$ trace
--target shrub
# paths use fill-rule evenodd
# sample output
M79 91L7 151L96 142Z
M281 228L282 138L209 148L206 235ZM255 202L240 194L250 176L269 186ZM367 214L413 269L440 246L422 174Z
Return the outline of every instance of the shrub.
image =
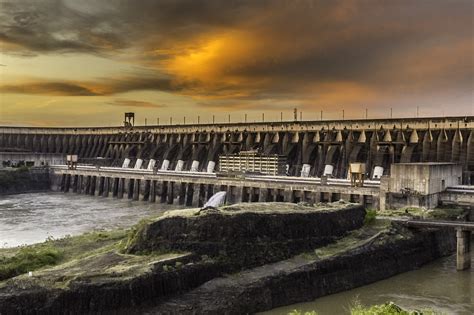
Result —
M35 270L44 266L57 264L62 257L62 252L50 246L42 246L40 247L26 247L22 248L12 257L7 258L3 257L0 257L0 281L31 271Z
M367 208L365 217L364 222L364 224L369 224L375 221L376 216L377 214L376 210L372 209L368 209Z

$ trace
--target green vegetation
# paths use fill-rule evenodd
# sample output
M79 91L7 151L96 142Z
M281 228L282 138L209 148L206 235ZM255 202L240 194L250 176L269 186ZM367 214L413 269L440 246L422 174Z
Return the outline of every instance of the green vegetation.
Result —
M366 209L366 214L364 220L364 224L369 224L374 222L376 218L377 212L375 209Z
M44 246L30 247L22 247L13 257L0 257L0 281L46 266L56 264L61 260L63 253L49 244L42 245Z
M390 302L380 305L375 305L368 307L363 307L360 303L356 302L356 303L351 309L351 315L433 315L438 314L431 310L415 310L411 311L402 309L401 307L392 302Z
M392 302L390 302L380 305L374 305L369 307L365 307L359 302L357 300L351 308L350 313L352 315L437 315L435 314L442 315L439 313L437 313L431 310L415 310L411 311L402 309L401 307ZM295 309L287 314L290 315L316 315L319 314L315 311L310 311L304 312Z
M364 225L362 228L349 232L346 236L326 246L318 248L311 252L302 254L299 256L309 259L313 259L317 258L321 259L337 255L346 251L349 249L358 247L384 239L383 234L388 232L391 227L389 220L374 219L371 224Z
M317 315L319 314L315 311L301 312L303 311L297 310L296 309L294 310L289 312L288 315Z
M87 233L74 237L68 236L64 238L55 240L50 238L43 243L13 248L0 249L0 281L26 273L30 271L34 271L46 266L50 266L64 263L72 260L81 258L95 252L109 250L118 247L120 242L126 235L126 230L116 230L114 231L99 231Z
M419 218L426 219L449 220L456 220L463 219L467 215L467 211L461 208L451 207L441 207L433 209L428 209L416 207L404 207L404 208L379 211L377 213L378 216L395 217L400 217Z

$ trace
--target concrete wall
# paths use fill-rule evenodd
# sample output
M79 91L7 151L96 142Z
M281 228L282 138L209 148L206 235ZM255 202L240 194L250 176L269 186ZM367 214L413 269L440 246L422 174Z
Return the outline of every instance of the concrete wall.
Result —
M389 188L390 192L398 193L407 188L420 194L425 195L436 194L444 191L447 187L452 186L459 185L462 175L462 166L449 163L403 163L399 164L392 164Z
M0 151L24 151L46 153L77 154L82 163L98 163L97 157L104 157L99 161L106 161L108 166L121 166L126 158L130 159L130 167L134 166L137 160L142 160L144 169L153 159L159 169L166 161L169 169L175 169L179 162L181 170L191 170L194 161L199 162L198 171L206 171L209 165L218 162L219 154L232 154L248 150L259 149L267 154L280 154L288 157L289 174L299 177L304 166L306 176L322 176L325 169L332 169L331 177L347 179L349 163L359 162L366 163L368 175L372 177L375 169L382 170L382 175L390 175L390 164L410 162L453 162L463 165L464 184L474 183L474 117L465 117L388 119L333 121L313 121L184 125L137 127L126 129L122 127L92 128L42 128L0 127Z

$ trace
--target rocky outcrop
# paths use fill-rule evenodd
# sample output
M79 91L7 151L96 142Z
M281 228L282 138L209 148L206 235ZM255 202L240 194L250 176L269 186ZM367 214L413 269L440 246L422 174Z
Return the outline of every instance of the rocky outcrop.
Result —
M138 231L128 246L127 253L134 253L158 251L162 252L180 250L222 258L237 268L246 268L285 259L299 253L323 246L343 236L349 231L359 228L363 225L365 213L363 206L356 204L337 203L321 206L267 203L249 205L236 205L225 207L219 210L212 209L196 213L189 210L180 211L174 211L171 215L160 218L154 222L144 225Z
M199 287L183 295L170 300L146 311L153 314L250 314L271 309L277 307L316 299L316 298L350 289L384 279L403 272L417 268L435 259L451 253L455 247L455 238L452 231L440 229L426 229L413 233L397 228L380 234L369 242L340 254L322 259L303 257L299 257L256 268L234 275L214 279Z

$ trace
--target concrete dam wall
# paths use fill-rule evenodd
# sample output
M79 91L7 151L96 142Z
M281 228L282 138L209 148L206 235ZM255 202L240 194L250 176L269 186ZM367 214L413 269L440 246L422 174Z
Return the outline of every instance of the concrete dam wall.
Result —
M266 154L280 154L287 157L288 175L301 176L302 172L311 176L329 175L338 178L347 178L349 162L365 162L371 178L389 175L391 163L404 162L454 162L463 165L463 184L474 184L474 116L463 117L328 121L308 121L253 123L147 126L129 128L121 127L79 128L48 128L0 127L0 151L78 154L80 162L113 166L125 166L135 168L151 168L155 166L163 170L196 171L212 172L218 169L218 155L257 149Z

